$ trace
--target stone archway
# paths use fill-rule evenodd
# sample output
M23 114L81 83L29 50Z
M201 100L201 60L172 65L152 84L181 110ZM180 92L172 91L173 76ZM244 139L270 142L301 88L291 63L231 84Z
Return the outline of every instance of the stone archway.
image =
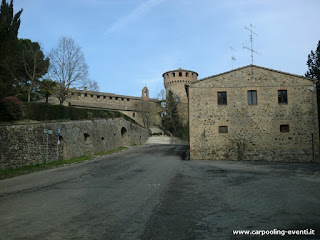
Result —
M123 146L131 145L130 144L130 140L128 132L126 128L124 127L121 128L122 145Z
M88 154L93 154L94 150L93 152L93 146L92 141L89 134L88 133L84 133L85 149L85 153Z

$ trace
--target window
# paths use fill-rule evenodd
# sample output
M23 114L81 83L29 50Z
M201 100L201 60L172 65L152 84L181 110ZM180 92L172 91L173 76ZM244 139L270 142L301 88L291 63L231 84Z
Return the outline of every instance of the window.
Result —
M175 73L171 73L173 74L173 77L175 77Z
M228 133L228 127L226 126L219 126L219 133Z
M257 91L255 90L249 90L248 93L248 104L251 105L257 105Z
M100 95L97 95L97 98L100 98Z
M280 132L287 133L285 132L289 132L289 125L280 125Z
M281 104L286 104L288 103L287 94L287 90L278 90L278 103Z
M186 72L186 77L188 77L188 72Z
M227 92L223 91L225 92L218 92L218 105L227 105Z
M179 72L179 77L182 77L182 72Z
M118 100L118 97L115 97L115 100Z
M109 97L109 100L112 100L112 97Z
M87 97L87 94L84 94L85 97Z
M106 99L106 96L103 96L103 99Z
M134 119L135 117L135 113L134 112L132 116L133 116Z

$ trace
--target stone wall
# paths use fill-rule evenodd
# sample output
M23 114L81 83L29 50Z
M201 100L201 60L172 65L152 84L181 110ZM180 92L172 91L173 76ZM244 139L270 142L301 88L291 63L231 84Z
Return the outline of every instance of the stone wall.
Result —
M64 103L65 106L86 107L86 108L103 109L120 111L121 112L133 119L142 126L144 126L144 118L148 117L149 121L149 126L156 125L161 126L161 119L160 115L161 109L160 103L157 99L149 98L149 93L147 88L142 89L147 91L148 95L144 95L144 90L142 93L142 97L136 97L132 96L120 95L109 93L89 91L85 88L84 90L70 89L70 93ZM59 105L59 99L55 97L50 97L49 102L53 104Z
M191 85L190 90L190 159L241 160L280 161L297 162L304 162L319 161L319 144L317 103L315 91L311 92L310 87L315 88L315 84L309 79L299 76L255 66L249 66L203 79ZM288 98L288 104L278 104L278 90L287 90ZM257 104L248 105L248 90L257 90ZM227 92L227 105L218 105L217 94L222 91ZM280 125L289 125L289 132L280 131ZM219 133L219 127L227 127L228 133ZM313 161L313 146L315 147L316 157ZM312 132L315 133L315 144L313 145Z
M61 130L60 144L58 149L59 153L59 159L69 159L84 155L89 155L95 153L108 151L126 145L137 145L145 143L150 135L150 132L143 128L121 118L114 119L106 119L79 121L41 123L20 125L6 125L0 126L0 147L1 151L0 160L0 168L5 169L10 167L14 168L26 165L36 164L45 162L46 157L47 135L43 133L45 128L53 131L53 135L49 135L49 162L56 160L57 156L57 144L58 136L57 131L59 127Z

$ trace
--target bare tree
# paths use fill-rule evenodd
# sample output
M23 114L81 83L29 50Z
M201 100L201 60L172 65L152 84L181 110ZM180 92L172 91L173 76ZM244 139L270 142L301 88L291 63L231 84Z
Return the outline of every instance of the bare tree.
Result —
M99 91L99 86L97 81L93 79L84 79L81 84L81 88L84 89L82 88L87 87L87 90L92 91Z
M166 100L166 93L165 89L161 89L159 93L158 93L156 98L161 101L162 100Z
M58 44L56 48L53 48L49 54L50 63L49 72L49 77L58 83L57 92L57 96L61 105L65 101L67 96L69 92L70 87L76 87L80 85L84 81L88 78L88 66L86 63L84 55L80 47L72 38L66 37L61 37Z

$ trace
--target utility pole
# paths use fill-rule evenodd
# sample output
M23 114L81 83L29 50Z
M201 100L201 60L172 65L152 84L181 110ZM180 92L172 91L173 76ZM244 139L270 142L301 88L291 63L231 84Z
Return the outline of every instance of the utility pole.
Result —
M250 38L251 46L250 48L245 46L244 44L243 47L243 48L248 50L251 51L251 63L253 66L253 53L259 54L260 56L260 54L253 49L253 34L257 36L258 36L252 29L252 28L256 28L251 24L250 23L250 28L249 28L245 26L245 29L249 31L250 31Z

